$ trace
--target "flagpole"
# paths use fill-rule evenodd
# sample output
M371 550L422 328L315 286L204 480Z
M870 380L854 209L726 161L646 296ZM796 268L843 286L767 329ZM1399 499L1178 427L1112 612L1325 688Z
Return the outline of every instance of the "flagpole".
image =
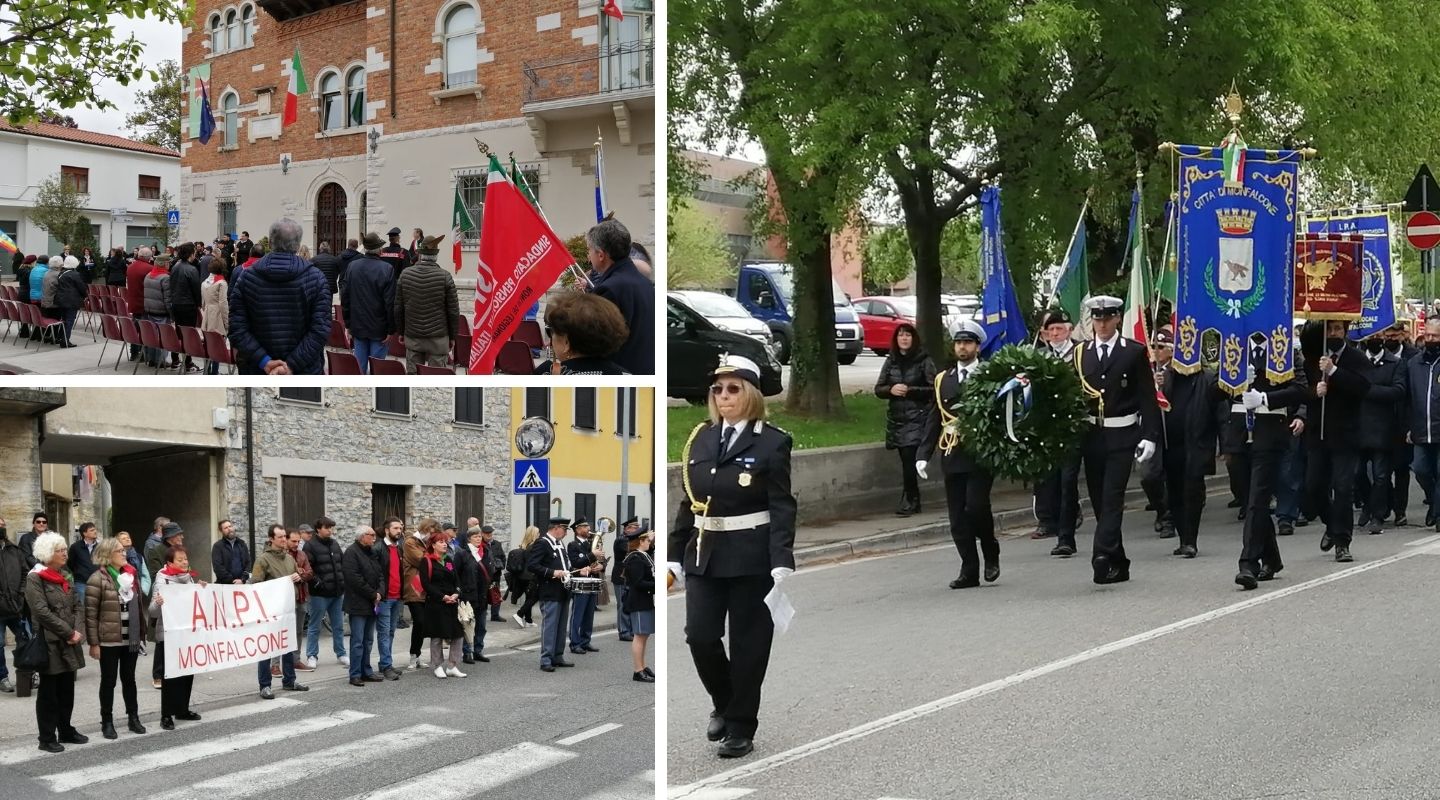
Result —
M1178 214L1178 209L1173 202L1179 198L1172 195L1171 201L1168 206L1166 235L1162 252L1162 257L1156 279L1152 286L1152 305L1151 322L1153 328L1159 328L1158 316L1163 284L1171 255L1172 234L1175 230Z
M1042 315L1057 301L1061 283L1068 271L1070 253L1074 246L1084 222L1091 193L1087 191L1085 198L1070 240L1064 252L1065 268L1057 279L1049 293L1046 301L1042 307ZM1037 345L1043 337L1043 325L1037 331L1035 341ZM1088 270L1088 266L1082 258L1081 268Z
M513 151L509 151L508 155L511 162L514 167L514 171L524 187L526 193L534 202L534 207L546 224L554 229L538 200L538 198L525 176L523 171L515 164ZM579 280L584 282L586 286L593 288L593 284L585 274L579 269L577 264L572 262L568 270L573 270ZM477 139L477 145L481 143Z

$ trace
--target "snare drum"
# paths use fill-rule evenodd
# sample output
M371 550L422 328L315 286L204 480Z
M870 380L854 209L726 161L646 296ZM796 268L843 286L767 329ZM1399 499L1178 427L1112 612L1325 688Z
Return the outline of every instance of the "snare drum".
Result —
M570 588L572 593L577 594L599 594L604 579L593 577L572 577L570 580Z

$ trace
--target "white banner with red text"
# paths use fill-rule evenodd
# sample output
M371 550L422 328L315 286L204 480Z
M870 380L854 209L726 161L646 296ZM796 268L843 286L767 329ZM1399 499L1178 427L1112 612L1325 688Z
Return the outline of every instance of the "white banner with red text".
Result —
M216 671L258 662L298 649L294 584L289 578L281 578L257 584L209 584L203 587L193 584L159 584L159 590L164 600L161 606L165 654L165 677L170 678Z

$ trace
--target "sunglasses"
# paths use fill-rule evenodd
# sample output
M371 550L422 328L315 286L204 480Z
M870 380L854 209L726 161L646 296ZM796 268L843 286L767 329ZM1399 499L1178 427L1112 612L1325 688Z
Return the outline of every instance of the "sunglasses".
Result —
M738 384L715 384L710 387L711 394L718 396L722 394L736 395L740 393L742 387Z

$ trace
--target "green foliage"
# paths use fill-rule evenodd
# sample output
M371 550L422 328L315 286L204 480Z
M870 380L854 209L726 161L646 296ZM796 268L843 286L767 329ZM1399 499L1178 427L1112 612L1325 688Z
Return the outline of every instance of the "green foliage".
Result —
M995 476L1022 481L1036 480L1053 471L1060 455L1076 448L1085 426L1086 407L1078 376L1070 363L1043 354L1029 345L1006 345L965 382L953 413L961 448ZM1010 379L1022 374L1030 378L1033 403L1028 415L1014 425L1018 443L1008 439L1005 419L1005 402L997 399L997 393Z
M192 11L187 0L68 0L64 3L0 0L0 20L6 24L0 30L0 110L13 125L34 120L43 110L84 106L99 109L116 109L116 105L99 94L99 86L106 78L127 86L148 75L153 80L160 80L160 73L141 66L146 44L133 35L121 41L115 34L109 18L118 15L133 19L144 17L165 22L188 23Z
M899 225L877 227L866 237L863 256L863 278L867 293L886 293L892 285L907 278L915 272L915 258L904 227ZM971 214L947 224L940 245L940 264L943 289L955 293L978 293L980 285L979 244L978 221Z
M177 209L173 197L168 190L162 190L156 205L156 210L152 215L153 223L152 230L158 230L161 236L160 243L161 248L171 245L178 239L178 228L173 228L168 225L168 212Z
M860 444L876 444L884 442L888 403L868 392L846 394L844 403L849 416L843 421L819 420L807 415L792 414L779 403L769 403L769 420L792 434L795 449L808 449ZM695 424L707 418L706 406L684 406L667 408L668 431L667 457L670 462L678 461L686 438Z
M33 222L63 244L72 244L72 251L78 254L83 246L93 238L89 220L83 213L89 195L77 191L71 181L64 180L59 174L43 180L38 189L34 205L27 212Z
M670 214L670 225L667 233L666 286L670 288L716 288L733 279L735 272L731 255L715 221L701 212L689 200L672 198L669 204Z
M164 60L160 66L156 83L151 88L138 92L136 100L137 112L126 115L125 124L136 136L137 140L179 152L181 143L181 120L186 114L181 76L178 64L173 60Z

